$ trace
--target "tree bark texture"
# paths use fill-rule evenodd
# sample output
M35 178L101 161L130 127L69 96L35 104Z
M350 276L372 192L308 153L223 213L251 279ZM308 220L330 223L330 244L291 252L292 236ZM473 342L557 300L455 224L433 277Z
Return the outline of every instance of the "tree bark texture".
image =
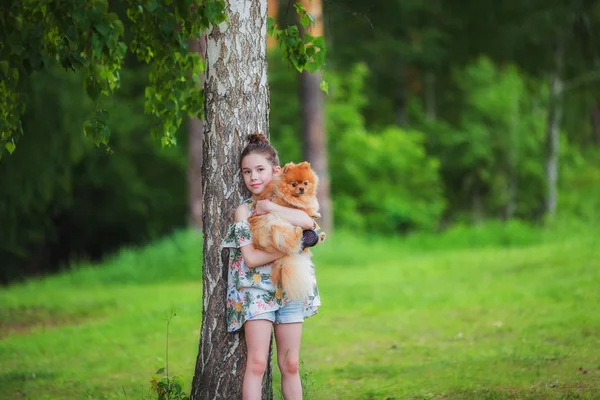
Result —
M304 145L304 157L311 165L319 177L318 199L319 201L321 218L318 222L323 231L329 234L333 229L333 222L332 207L330 197L330 181L328 169L327 137L325 123L323 94L320 88L322 77L321 72L311 73L304 71L300 77L300 81L302 128L302 134ZM323 36L323 22L321 0L302 0L303 5L316 21L310 32L314 36Z
M559 157L560 124L562 113L562 107L561 100L563 89L562 73L564 58L564 50L562 42L559 42L556 47L554 57L555 66L551 79L551 89L548 113L547 132L546 179L547 183L546 198L546 214L551 217L555 215L557 209Z
M246 194L239 169L239 156L246 143L246 136L251 133L259 132L268 133L269 92L267 83L266 34L267 0L227 0L227 21L207 31L207 54L205 92L205 127L203 147L202 179L203 183L203 294L201 337L190 399L197 400L242 399L242 385L246 359L246 347L243 333L227 333L225 310L227 281L227 262L228 252L219 248L234 215L234 211ZM269 375L266 391L266 398L272 397Z
M189 119L188 124L188 169L187 173L188 183L188 198L189 214L188 221L189 225L201 230L202 228L202 203L203 199L202 192L202 162L203 156L202 152L203 130L204 132L203 120L195 116ZM189 40L190 50L199 54L205 60L206 44L206 39L203 35L199 40ZM204 74L201 78L202 85L204 81Z

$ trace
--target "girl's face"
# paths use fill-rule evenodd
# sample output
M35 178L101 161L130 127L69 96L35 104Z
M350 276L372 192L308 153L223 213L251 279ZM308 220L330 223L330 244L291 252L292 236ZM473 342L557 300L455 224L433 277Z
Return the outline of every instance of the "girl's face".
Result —
M254 195L260 194L264 189L265 187L273 178L274 173L278 173L280 169L280 166L273 167L265 157L258 153L252 153L243 158L241 165L242 167L242 174L246 188Z

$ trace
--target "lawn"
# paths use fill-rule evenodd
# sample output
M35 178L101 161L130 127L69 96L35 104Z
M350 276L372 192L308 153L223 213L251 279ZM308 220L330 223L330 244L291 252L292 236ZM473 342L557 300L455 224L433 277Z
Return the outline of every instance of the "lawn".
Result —
M600 399L600 232L597 228L545 230L493 226L486 228L452 231L441 237L424 235L406 238L354 236L342 231L314 250L323 305L318 315L305 321L301 364L307 399ZM0 399L132 399L151 398L149 381L156 370L166 365L167 322L170 318L168 359L169 373L182 375L186 388L190 387L198 345L201 307L200 263L201 237L190 232L182 232L141 249L126 249L98 266L77 262L69 272L0 289Z

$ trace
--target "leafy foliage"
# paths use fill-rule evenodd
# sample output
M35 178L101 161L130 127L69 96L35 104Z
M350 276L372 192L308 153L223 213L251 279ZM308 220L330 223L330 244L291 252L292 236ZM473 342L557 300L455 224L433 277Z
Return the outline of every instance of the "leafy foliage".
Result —
M5 151L12 154L23 131L21 119L24 111L23 92L21 87L31 73L49 67L55 60L66 69L83 72L86 91L95 104L95 111L91 119L85 122L84 131L96 145L108 145L110 134L109 114L102 103L101 95L111 96L121 83L120 70L128 47L137 58L150 66L148 71L149 83L145 92L145 112L154 118L150 131L165 147L176 144L176 133L186 115L203 115L203 92L199 86L204 67L201 57L188 49L188 40L198 38L212 24L220 24L226 20L225 0L147 0L142 2L135 0L125 0L129 22L124 23L115 12L110 11L108 0L59 0L51 2L23 1L11 0L9 6L0 9L0 85L0 158ZM325 47L323 38L301 33L296 25L280 29L269 19L269 33L279 40L286 58L298 71L307 70L314 72L324 65ZM304 26L315 22L300 2L295 7ZM131 40L127 40L126 25L131 31Z
M57 68L50 68L32 77L24 121L25 136L20 139L20 150L0 163L0 219L2 226L0 233L0 258L3 262L0 272L0 281L11 280L23 275L50 271L75 258L97 259L125 244L140 243L159 236L185 224L186 204L185 192L186 142L174 148L162 149L148 134L150 127L143 111L143 89L146 84L145 74L137 71L123 70L124 84L107 106L117 134L113 136L114 153L110 155L98 151L81 133L81 126L95 105L80 90L80 77L73 74L66 74Z
M306 32L302 33L300 29L297 25L290 25L283 29L279 28L277 24L273 18L268 17L267 21L268 25L267 30L269 35L276 38L282 49L282 56L287 61L299 72L306 70L313 73L324 67L326 52L324 37L316 37ZM298 2L293 5L299 18L301 24L304 28L315 25L315 20L307 11L302 3ZM322 87L326 88L328 84L322 84Z
M24 109L24 105L20 88L24 83L22 78L36 71L41 70L57 61L65 69L82 71L87 92L92 100L98 101L100 94L111 95L119 86L121 64L125 55L126 46L122 39L124 31L123 24L114 12L109 12L107 0L86 1L82 0L63 0L48 2L26 1L12 1L0 10L0 30L3 36L0 41L0 90L0 102L3 112L0 121L1 134L0 141L0 149L5 148L12 154L19 136L23 133L21 119ZM86 123L84 130L97 144L101 143L106 144L110 133L107 123L107 113L97 104L97 109L92 119Z
M342 228L365 229L372 231L391 233L407 232L420 229L429 230L435 229L445 208L442 185L438 171L440 162L426 153L425 134L413 129L408 130L390 126L378 131L367 130L361 110L367 100L365 86L367 70L364 64L358 64L347 75L330 71L328 75L331 85L331 93L327 99L326 117L328 140L329 170L336 225ZM282 163L301 160L302 154L299 121L294 117L298 112L299 104L297 99L280 98L295 86L295 74L282 68L275 62L269 75L272 92L272 103L281 105L272 109L270 114L271 138L280 154Z
M441 182L438 172L440 162L426 153L424 134L418 131L389 127L379 132L368 132L360 115L360 106L365 100L363 85L367 69L362 65L357 65L351 75L332 78L332 99L328 106L328 132L330 136L330 171L336 223L342 226L381 232L408 232L416 229L429 230L437 228L439 219L445 207Z
M188 51L188 39L200 37L203 31L211 24L219 24L225 20L225 4L224 0L199 2L183 1L164 1L152 0L143 5L130 0L127 15L133 23L134 33L130 48L138 58L150 65L149 76L149 85L146 89L145 96L146 100L145 111L156 119L151 133L156 137L161 137L162 146L169 146L176 143L175 134L185 114L194 115L198 113L202 119L204 101L203 92L200 86L200 77L204 70L203 60L197 53Z
M455 125L442 120L432 120L427 118L417 105L413 104L413 120L420 122L413 125L428 132L428 145L430 153L440 158L447 193L452 210L471 212L476 220L484 216L509 218L514 216L529 218L540 215L544 197L545 183L544 161L545 157L546 121L548 88L529 78L512 65L498 67L487 58L482 57L462 70L454 70L454 80L460 91L459 99L462 112L458 117ZM576 152L563 135L561 145L563 172L569 169L570 161Z
M29 1L15 1L1 11L0 29L3 33L0 51L0 72L3 83L0 87L0 105L11 105L2 108L0 147L12 152L22 131L21 117L24 110L20 90L21 77L46 68L56 60L66 69L83 71L86 91L97 106L93 117L85 123L84 132L97 144L107 145L110 134L108 113L101 103L100 95L110 96L120 85L120 70L127 48L123 23L116 13L110 11L108 0L63 0L48 2ZM218 24L225 19L224 0L191 1L187 0L152 0L141 3L134 0L128 0L128 16L132 22L131 29L134 34L130 47L140 59L151 65L149 73L150 81L146 94L146 111L160 120L161 126L151 128L154 133L161 136L163 145L174 144L174 132L180 125L184 114L194 115L201 110L203 99L199 89L195 89L202 66L199 56L187 51L187 39L196 37L212 23Z

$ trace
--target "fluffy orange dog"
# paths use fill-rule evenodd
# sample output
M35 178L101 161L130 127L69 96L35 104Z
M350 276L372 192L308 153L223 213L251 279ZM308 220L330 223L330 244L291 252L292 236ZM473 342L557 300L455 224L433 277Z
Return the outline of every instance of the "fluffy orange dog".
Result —
M296 300L304 298L312 288L312 263L310 258L311 252L307 249L302 250L302 237L303 229L273 214L268 213L261 215L254 215L249 218L254 247L270 252L279 251L287 254L272 263L272 279L274 285L280 285L285 292L288 298ZM301 209L314 219L320 217L316 193L319 179L307 161L299 164L288 163L283 168L264 189L257 200L269 199L275 203L287 207ZM322 232L319 236L321 242L326 236Z

